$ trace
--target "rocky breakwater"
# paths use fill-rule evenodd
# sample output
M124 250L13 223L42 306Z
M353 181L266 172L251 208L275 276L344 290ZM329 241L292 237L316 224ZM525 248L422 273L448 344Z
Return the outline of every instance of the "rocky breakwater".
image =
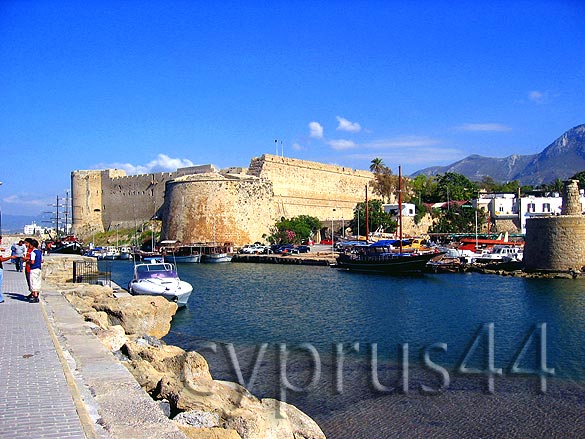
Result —
M167 410L167 415L174 420L186 435L193 438L292 439L320 439L325 437L318 425L309 417L292 405L270 399L258 399L239 384L212 379L207 360L197 352L187 352L178 347L165 344L159 339L168 333L177 305L161 297L147 296L135 296L115 297L112 288L95 285L64 283L59 282L55 285L84 318L94 333L132 374L144 390Z

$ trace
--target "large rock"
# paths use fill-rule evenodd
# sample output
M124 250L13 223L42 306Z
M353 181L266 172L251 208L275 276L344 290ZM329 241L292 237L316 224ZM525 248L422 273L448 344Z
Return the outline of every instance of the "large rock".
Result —
M289 404L273 399L262 399L262 404L265 410L268 426L268 437L283 438L306 439L325 439L325 435L315 421L303 412L293 405Z
M123 327L119 325L115 325L107 329L102 329L97 331L96 334L97 338L112 352L120 350L120 349L128 340Z
M105 298L99 299L94 303L93 308L98 311L102 311L108 314L108 319L111 325L121 325L125 330L126 334L131 335L148 335L161 338L169 332L171 321L178 308L176 304L162 297L152 296L129 296L131 297L111 298Z

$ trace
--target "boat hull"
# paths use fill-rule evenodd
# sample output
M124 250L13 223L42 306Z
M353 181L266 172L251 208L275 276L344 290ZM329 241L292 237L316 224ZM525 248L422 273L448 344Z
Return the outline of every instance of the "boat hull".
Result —
M371 272L394 274L411 273L419 273L425 271L426 266L429 261L434 258L441 255L443 253L427 253L429 254L405 255L364 256L348 255L340 255L337 259L337 268L346 269L350 271Z
M178 281L175 285L162 284L148 280L132 280L128 286L128 291L134 295L139 295L162 296L168 300L176 303L180 307L186 306L193 289L189 283L184 281Z
M214 254L205 254L203 257L203 262L208 263L218 263L229 262L233 259L230 255L221 253L218 253Z
M201 259L201 255L178 256L169 255L166 255L164 256L164 260L165 262L174 263L199 263Z
M83 249L81 245L81 244L74 242L72 243L68 243L58 247L54 248L51 249L50 253L53 254L73 254L82 255L83 253Z

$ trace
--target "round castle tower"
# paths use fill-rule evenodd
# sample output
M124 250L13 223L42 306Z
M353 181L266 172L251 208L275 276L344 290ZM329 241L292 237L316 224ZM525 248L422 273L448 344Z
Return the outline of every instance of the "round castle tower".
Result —
M565 271L574 270L581 271L585 266L585 218L582 214L582 208L577 180L570 180L565 183L561 216L552 216L528 219L526 226L526 239L524 253L524 262L526 271Z

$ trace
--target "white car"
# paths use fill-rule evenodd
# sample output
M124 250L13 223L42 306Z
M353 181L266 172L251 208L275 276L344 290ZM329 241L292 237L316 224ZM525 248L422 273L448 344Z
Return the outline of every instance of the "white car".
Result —
M240 253L245 254L260 254L264 252L266 248L265 246L258 244L248 244L250 245L245 245L240 251Z

